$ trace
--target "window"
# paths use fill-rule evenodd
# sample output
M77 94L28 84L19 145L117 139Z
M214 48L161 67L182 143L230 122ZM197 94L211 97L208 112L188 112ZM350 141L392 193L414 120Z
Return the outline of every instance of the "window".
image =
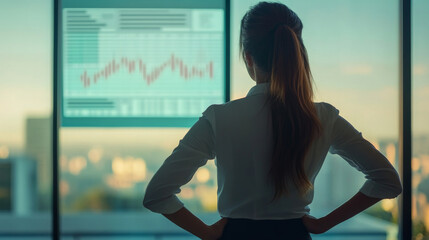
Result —
M36 1L20 0L2 3L0 10L0 63L2 67L0 73L0 220L0 239L36 239L51 239L51 174L52 170L51 141L52 85L52 0ZM291 0L286 3L299 15L304 24L303 40L307 48L315 84L316 101L329 102L338 108L342 114L397 167L398 159L399 34L399 1L344 0L308 1ZM192 239L188 234L174 226L161 216L149 212L140 205L148 181L185 134L188 128L68 128L60 130L60 179L61 233L64 239L86 238L91 239ZM413 207L414 236L416 240L428 238L429 224L428 195L429 157L428 119L429 55L427 45L429 33L427 28L429 5L425 0L414 0L413 5ZM329 155L316 181L314 202L311 206L314 216L322 216L346 200L358 191L364 180L362 175L337 156ZM398 206L395 200L385 200L370 209L321 236L312 239L397 239ZM216 169L212 160L207 165L199 169L190 183L183 187L179 196L188 208L209 224L219 218L216 212ZM238 55L238 37L241 18L250 6L256 4L256 0L231 0L231 99L243 98L254 84Z
M51 95L52 75L52 27L52 17L51 13L52 5L50 1L12 1L2 3L0 10L0 31L2 35L0 42L0 63L2 67L0 74L0 220L0 239L11 239L11 236L17 235L25 239L32 237L36 235L41 239L51 239L51 193L52 187L51 125L52 99Z
M398 123L399 45L399 3L390 1L310 1L297 1L287 1L288 6L301 18L304 26L302 36L307 49L315 85L315 101L329 102L340 110L340 114L353 124L356 129L389 159L394 166L398 166ZM338 156L329 154L315 182L315 196L311 208L311 213L319 217L327 214L356 193L362 185L364 180L363 174L359 173ZM382 201L355 218L337 227L326 234L341 234L349 240L351 230L362 233L377 232L376 234L397 238L398 205L396 199ZM238 43L240 20L247 10L259 1L233 1L232 6L232 79L232 99L243 97L254 83L249 77L242 61L238 60ZM359 239L366 238L359 235Z
M428 123L429 113L428 103L429 99L429 49L427 43L429 40L429 29L427 28L429 5L427 1L416 0L412 2L412 98L412 169L413 173L412 178L413 195L412 201L413 239L420 240L429 238L429 127Z

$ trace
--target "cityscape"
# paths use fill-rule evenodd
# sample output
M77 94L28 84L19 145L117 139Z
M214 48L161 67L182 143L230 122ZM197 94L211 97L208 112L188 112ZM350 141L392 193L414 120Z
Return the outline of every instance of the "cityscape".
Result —
M93 143L89 144L84 141L80 144L62 144L60 158L59 157L61 210L63 215L91 212L105 213L110 212L149 212L141 204L146 186L153 175L174 148L169 146L147 147L138 144L122 143L112 141L111 145ZM50 127L51 123L49 117L28 117L26 121L25 151L15 153L12 147L0 145L0 211L22 214L50 211L51 167ZM324 213L338 206L358 191L364 180L364 176L342 160L339 156L329 154L316 180L315 189L315 200L311 207ZM413 207L412 211L415 227L420 233L415 239L427 239L427 229L429 229L429 136L414 137L412 166L413 174ZM217 209L216 167L212 159L204 166L199 168L189 183L182 187L179 196L187 208L196 213L215 213ZM384 221L397 224L398 218L397 199L386 199L363 213ZM383 153L394 166L398 167L398 145L396 139L385 139L370 142ZM334 169L337 174L329 174Z

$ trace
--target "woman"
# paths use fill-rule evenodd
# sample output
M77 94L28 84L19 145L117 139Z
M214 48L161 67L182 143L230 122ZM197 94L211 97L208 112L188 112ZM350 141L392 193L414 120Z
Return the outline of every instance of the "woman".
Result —
M301 37L302 23L296 14L283 4L262 2L250 9L241 20L240 49L250 76L257 83L244 98L222 104L210 106L180 142L149 183L144 200L144 206L155 212L161 213L182 228L203 239L311 239L309 233L322 233L385 198L393 198L399 195L402 189L398 174L388 160L367 141L341 116L336 108L326 103L314 103L309 65L306 51ZM326 216L318 219L310 216L308 206L313 200L313 184L328 151L341 156L353 166L365 174L367 180L358 193L341 206ZM222 218L209 227L186 209L175 194L180 192L180 187L188 182L199 167L215 157L218 171L218 210Z

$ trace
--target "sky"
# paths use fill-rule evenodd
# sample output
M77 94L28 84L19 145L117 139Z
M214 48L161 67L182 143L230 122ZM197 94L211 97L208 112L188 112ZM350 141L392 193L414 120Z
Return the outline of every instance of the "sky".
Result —
M399 129L399 25L399 7L390 0L364 0L360 1L350 0L305 1L295 0L293 1L282 1L298 14L304 24L303 39L307 48L315 84L316 101L329 102L338 108L341 114L369 139L397 138ZM0 102L0 145L23 147L25 134L25 117L30 116L46 116L50 114L52 101L52 5L49 0L16 0L12 1L0 0ZM429 115L429 49L426 45L429 40L429 29L423 25L428 22L429 1L415 0L413 6L413 128L414 134L429 134L429 126L426 122ZM88 142L134 142L138 144L157 144L173 147L188 130L179 128L157 129L136 129L124 128L106 129L74 128L61 130L62 141L74 143L83 138ZM238 56L238 44L239 22L247 9L258 1L232 0L231 35L231 81L232 99L244 97L249 89L255 84L248 76L243 63Z

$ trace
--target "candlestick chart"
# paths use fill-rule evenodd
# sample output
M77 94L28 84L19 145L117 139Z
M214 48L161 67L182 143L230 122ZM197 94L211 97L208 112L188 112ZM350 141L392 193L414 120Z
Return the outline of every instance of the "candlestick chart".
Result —
M130 74L132 74L137 71L139 72L137 74L141 76L142 80L148 85L154 81L158 79L162 72L168 67L172 72L176 70L180 73L180 77L186 80L197 78L202 78L208 75L213 80L213 63L211 60L209 63L205 64L205 68L200 68L197 66L189 66L184 63L180 58L176 58L173 53L170 59L160 65L155 67L151 70L147 70L147 64L141 59L133 60L123 56L119 62L114 59L105 65L102 69L97 72L93 74L92 79L86 70L82 73L80 79L84 87L88 87L92 84L96 84L100 78L107 79L122 69Z

